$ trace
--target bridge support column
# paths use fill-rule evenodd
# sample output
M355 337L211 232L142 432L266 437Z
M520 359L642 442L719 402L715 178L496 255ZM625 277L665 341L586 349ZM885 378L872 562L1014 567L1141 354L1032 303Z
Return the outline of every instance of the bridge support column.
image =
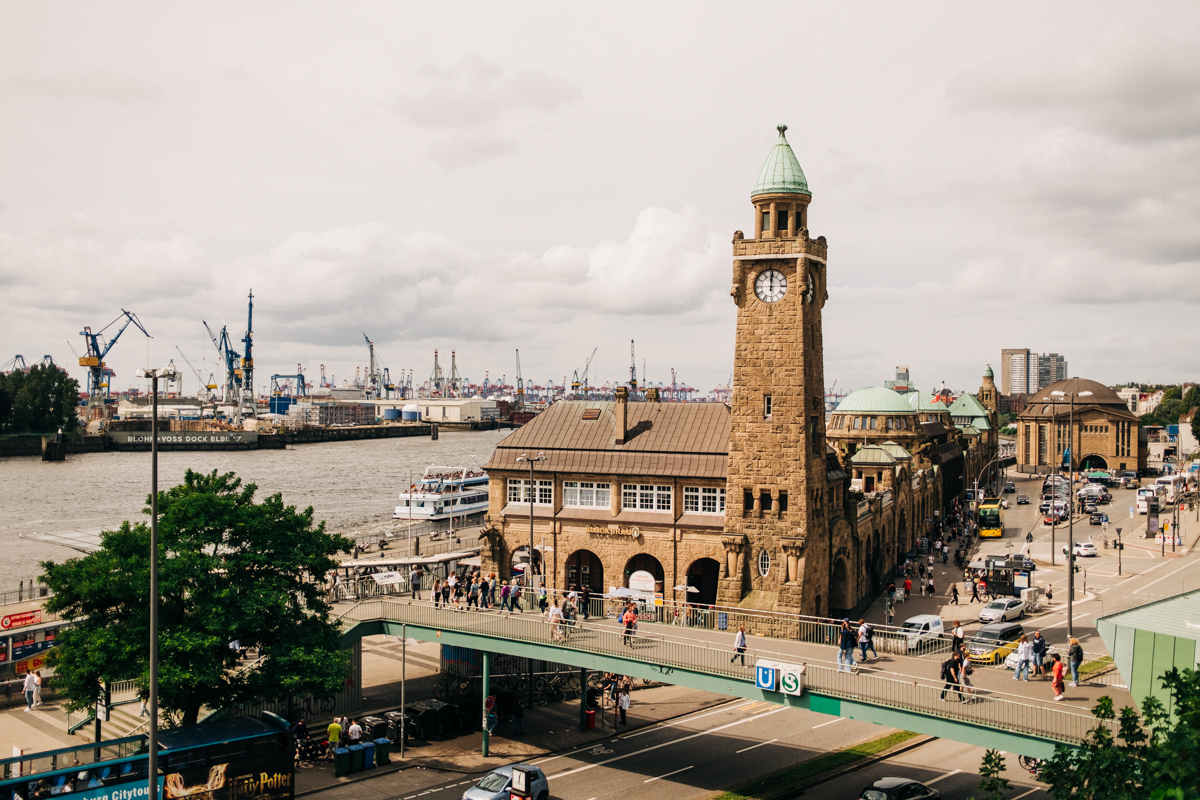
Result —
M581 696L580 703L579 731L586 731L588 703L588 669L581 666L580 671Z
M483 757L489 757L490 734L488 727L488 721L489 711L487 707L487 702L490 697L490 676L492 664L492 653L484 650L482 669L482 692L484 700L482 707L482 747L481 752Z

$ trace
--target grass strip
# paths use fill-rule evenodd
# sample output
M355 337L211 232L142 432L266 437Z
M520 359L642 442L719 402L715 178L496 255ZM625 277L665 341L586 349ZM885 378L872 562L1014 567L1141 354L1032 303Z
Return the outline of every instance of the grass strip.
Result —
M1081 677L1093 674L1094 673L1106 669L1114 663L1111 656L1105 656L1095 660L1084 662L1079 669L1079 673Z
M711 800L757 800L781 789L788 788L809 777L848 765L888 749L919 735L908 731L898 731L879 738L805 761L755 780L736 789L716 796Z

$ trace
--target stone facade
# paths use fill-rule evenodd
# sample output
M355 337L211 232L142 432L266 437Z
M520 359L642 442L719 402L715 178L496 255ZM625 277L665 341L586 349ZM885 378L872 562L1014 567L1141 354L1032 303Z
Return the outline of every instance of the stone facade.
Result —
M1070 449L1070 469L1087 469L1138 470L1147 467L1148 443L1138 417L1128 410L1125 400L1103 384L1094 381L1073 378L1050 385L1033 396L1017 419L1017 469L1024 473L1047 473L1064 468L1063 452ZM1074 395L1073 414L1071 401Z

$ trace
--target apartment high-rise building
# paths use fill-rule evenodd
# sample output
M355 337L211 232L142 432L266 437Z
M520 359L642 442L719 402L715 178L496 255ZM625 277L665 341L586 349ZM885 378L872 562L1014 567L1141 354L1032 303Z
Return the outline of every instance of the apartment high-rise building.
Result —
M1068 366L1065 357L1056 353L1040 354L1025 349L1002 349L1001 358L1001 393L1006 396L1034 393L1048 385L1067 378Z

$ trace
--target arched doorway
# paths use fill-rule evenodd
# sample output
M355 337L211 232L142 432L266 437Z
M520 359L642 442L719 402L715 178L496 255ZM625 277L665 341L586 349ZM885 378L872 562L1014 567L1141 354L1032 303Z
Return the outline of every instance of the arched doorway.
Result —
M512 554L511 572L514 576L523 575L529 560L529 546L523 546L515 549ZM533 552L533 572L537 575L544 575L541 552L536 549Z
M629 559L625 566L623 576L623 585L628 588L636 588L641 589L642 583L634 587L630 587L630 580L636 573L640 573L637 577L642 578L648 573L653 579L654 585L653 592L663 592L664 570L658 559L648 554L640 553Z
M593 593L603 593L605 587L603 565L599 557L588 550L578 550L569 555L566 561L566 586L571 590L581 589L588 586Z
M1107 469L1107 464L1106 459L1099 455L1092 454L1084 457L1080 463L1080 471L1099 470L1103 470Z
M689 587L697 589L697 592L688 591L683 599L687 604L711 606L716 604L717 587L720 573L720 563L710 558L702 558L695 561L689 566L685 583Z
M835 617L849 611L853 604L851 597L849 568L845 557L839 557L834 566L830 583L830 596L829 600L831 613Z

